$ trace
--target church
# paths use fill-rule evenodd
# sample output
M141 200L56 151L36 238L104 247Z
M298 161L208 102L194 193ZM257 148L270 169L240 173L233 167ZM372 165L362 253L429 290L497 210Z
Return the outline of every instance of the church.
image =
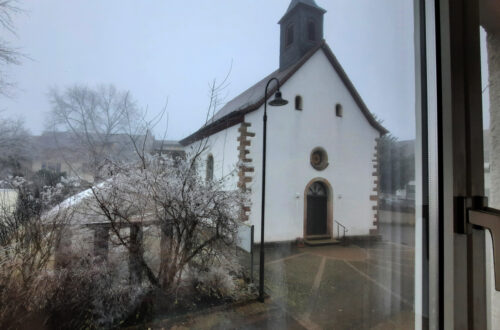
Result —
M270 82L268 95L264 96L266 85L275 77L280 83L280 91L289 104L279 107L267 106L267 113L265 235L265 242L291 241L298 239L334 239L346 229L346 236L367 236L377 232L378 177L377 140L387 132L371 113L323 37L323 24L326 11L317 5L314 0L292 0L288 9L279 22L281 28L279 68L226 104L203 127L180 142L187 149L208 138L208 147L203 156L203 168L208 180L226 176L236 168L238 172L228 184L228 189L239 189L249 193L250 203L241 211L241 220L255 227L256 233L260 232L261 214L264 104L273 99L278 87L276 81ZM260 242L260 236L256 235L256 241Z

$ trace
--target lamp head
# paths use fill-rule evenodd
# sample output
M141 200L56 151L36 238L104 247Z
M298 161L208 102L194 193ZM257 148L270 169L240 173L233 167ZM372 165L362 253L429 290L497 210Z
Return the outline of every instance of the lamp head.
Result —
M289 103L288 102L288 101L282 98L282 93L278 90L275 95L275 97L271 102L270 100L269 105L274 106L283 106Z

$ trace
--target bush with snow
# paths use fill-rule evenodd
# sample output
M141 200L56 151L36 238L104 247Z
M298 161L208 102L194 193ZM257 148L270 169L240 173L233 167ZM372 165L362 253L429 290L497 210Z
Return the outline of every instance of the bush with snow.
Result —
M35 194L27 181L16 177L9 184L18 191L18 200L14 208L0 206L0 329L12 329L51 326L58 329L109 328L128 317L138 306L148 289L122 280L113 260L106 264L98 261L84 252L76 249L65 251L63 260L55 260L56 251L63 236L68 235L70 224L75 214L73 208L52 206L64 195L65 186L47 187Z
M203 151L201 149L187 157L173 159L168 157L143 155L136 164L108 163L106 170L109 178L102 186L92 188L93 196L86 203L86 215L93 217L98 217L108 224L120 245L125 246L137 259L138 271L144 274L150 284L168 294L175 292L183 285L184 274L189 266L202 260L210 263L230 248L234 250L239 215L247 196L237 190L233 191L224 190L225 182L228 178L208 182L201 177L196 164ZM154 265L144 257L145 246L120 230L122 228L133 228L137 231L148 226L156 226L160 232L160 242L158 264Z

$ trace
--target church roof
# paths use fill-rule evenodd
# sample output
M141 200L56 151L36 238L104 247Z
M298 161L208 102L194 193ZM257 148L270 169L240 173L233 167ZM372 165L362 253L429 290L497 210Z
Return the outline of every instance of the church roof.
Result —
M265 86L271 77L275 77L279 79L282 87L318 50L323 50L325 54L344 84L370 124L383 135L389 132L377 121L364 102L326 42L324 40L305 55L295 64L283 71L277 70L273 72L239 95L230 101L223 107L200 129L191 135L180 141L181 145L187 145L194 142L214 134L239 123L243 122L245 114L258 110L264 103L264 95ZM275 86L269 90L266 100L276 92L277 87Z
M293 74L295 66L292 66L287 69L282 71L276 70L233 99L228 102L217 112L214 115L208 123L208 125L222 118L235 111L242 110L256 104L260 101L263 103L263 95L267 82L273 77L275 77L283 84L288 75Z

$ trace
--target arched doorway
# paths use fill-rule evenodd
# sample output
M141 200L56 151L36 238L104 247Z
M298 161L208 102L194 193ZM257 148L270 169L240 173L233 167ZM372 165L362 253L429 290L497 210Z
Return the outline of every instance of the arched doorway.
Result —
M305 208L305 237L318 236L331 235L332 219L331 190L328 184L322 181L325 180L315 180L308 185L306 189Z

